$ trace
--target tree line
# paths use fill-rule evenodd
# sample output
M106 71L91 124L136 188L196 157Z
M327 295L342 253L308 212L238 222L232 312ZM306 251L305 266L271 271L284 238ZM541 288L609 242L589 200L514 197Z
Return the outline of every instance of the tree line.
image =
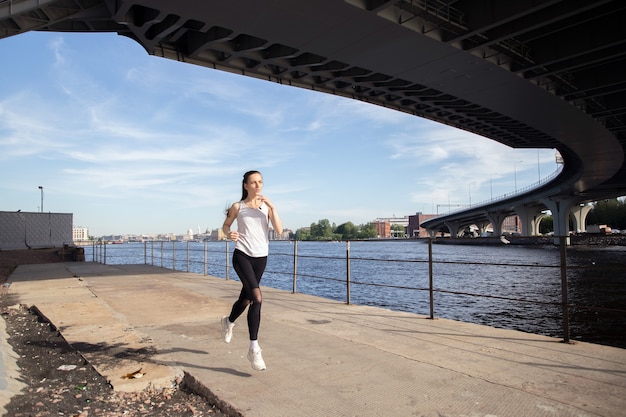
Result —
M622 230L626 230L626 198L617 198L613 199L608 199L599 201L593 204L593 208L587 216L587 224L605 224L614 229Z
M328 219L321 219L316 223L312 223L310 227L297 229L295 233L295 240L350 240L369 239L377 237L375 224L369 223L362 225L355 225L351 222L342 223L338 226L334 223L331 224Z
M297 229L294 236L296 240L349 240L370 239L377 238L376 228L374 223L369 223L362 225L355 225L351 222L347 222L339 225L332 223L327 219L321 219L316 223L312 223L310 227ZM592 209L587 217L586 224L605 224L614 229L622 230L626 230L626 198L605 199L594 203ZM553 221L552 216L547 216L541 221L540 228L540 233L546 233L553 231ZM392 228L392 234L399 237L405 232L402 230L394 230L402 227L395 224Z

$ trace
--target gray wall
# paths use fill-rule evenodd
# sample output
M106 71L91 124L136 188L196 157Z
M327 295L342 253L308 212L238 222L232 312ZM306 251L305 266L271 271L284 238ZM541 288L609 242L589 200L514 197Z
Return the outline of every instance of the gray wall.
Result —
M62 247L64 244L73 245L73 214L69 213L5 212L0 210L0 250L28 249Z

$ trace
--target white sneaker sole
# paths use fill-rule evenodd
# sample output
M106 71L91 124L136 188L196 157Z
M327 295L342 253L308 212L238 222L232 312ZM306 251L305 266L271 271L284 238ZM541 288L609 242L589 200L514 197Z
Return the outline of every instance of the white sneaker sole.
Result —
M261 358L260 362L256 362L254 361L255 357L253 356L255 356L252 351L249 351L247 357L248 359L251 363L252 368L257 371L261 371L266 370L266 366L262 358ZM259 354L260 356L260 351Z

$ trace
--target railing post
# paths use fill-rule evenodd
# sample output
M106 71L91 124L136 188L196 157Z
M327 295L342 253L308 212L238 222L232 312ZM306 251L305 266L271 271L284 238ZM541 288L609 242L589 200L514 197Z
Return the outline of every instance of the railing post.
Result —
M154 241L152 240L150 241L151 245L151 265L155 266L154 265Z
M187 263L186 272L189 272L190 270L190 251L189 246L190 248L189 241L187 241L186 244L187 257L186 259Z
M563 326L563 343L570 343L569 332L569 319L568 296L567 270L566 251L566 236L559 236L560 254L560 265L561 275L562 297L562 304Z
M351 301L350 284L350 277L351 273L350 268L350 241L346 241L346 276L347 294L346 292L347 300L347 304L349 305Z
M106 264L106 256L107 258L106 251L106 243L104 243L103 246L103 264L107 265Z
M226 263L225 261L226 266L225 279L229 281L229 242L228 240L225 240L225 246L226 254L225 252L226 258Z
M204 275L207 276L208 274L208 242L204 241Z
M172 269L174 271L176 271L176 242L174 239L172 242L172 264L173 262Z
M292 293L295 294L297 290L297 253L298 241L294 239L293 265L293 288Z
M433 278L433 267L432 244L432 237L428 237L428 256L429 262L428 260L429 270L429 293L430 315L430 319L434 319L434 301Z
M144 242L144 265L147 265L147 242L144 241L143 244Z
M161 250L161 268L165 267L164 266L164 241L162 241L160 242Z

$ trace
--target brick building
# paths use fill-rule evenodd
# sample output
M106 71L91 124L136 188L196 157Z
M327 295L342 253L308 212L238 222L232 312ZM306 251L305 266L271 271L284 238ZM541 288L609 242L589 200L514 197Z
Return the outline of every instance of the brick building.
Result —
M420 227L420 223L429 219L433 218L437 216L436 214L425 214L418 212L414 215L409 215L408 217L407 236L413 238L424 238L429 236L425 228Z

